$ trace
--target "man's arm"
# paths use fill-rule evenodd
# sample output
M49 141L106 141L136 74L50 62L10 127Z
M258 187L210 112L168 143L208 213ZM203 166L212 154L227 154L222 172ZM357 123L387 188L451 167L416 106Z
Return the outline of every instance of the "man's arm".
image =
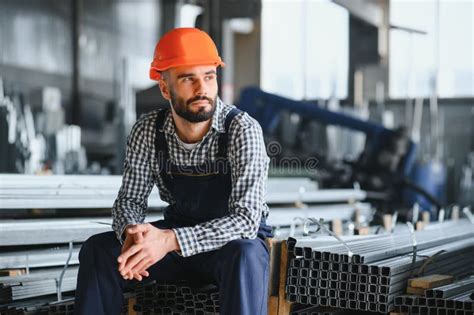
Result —
M232 189L229 204L229 215L219 218L191 227L175 228L174 231L180 247L181 254L186 257L200 253L218 249L230 241L237 239L251 239L256 237L263 210L267 207L264 199L269 160L266 151L261 128L255 120L249 118L249 121L242 124L233 122L236 126L230 139L229 158L232 170Z
M123 173L122 184L117 197L112 208L113 225L112 226L120 242L123 244L124 236L124 231L127 225L140 224L144 222L148 202L148 198L153 187L153 178L150 163L149 149L147 144L148 143L148 136L145 129L147 120L139 120L134 125L127 139L127 146Z

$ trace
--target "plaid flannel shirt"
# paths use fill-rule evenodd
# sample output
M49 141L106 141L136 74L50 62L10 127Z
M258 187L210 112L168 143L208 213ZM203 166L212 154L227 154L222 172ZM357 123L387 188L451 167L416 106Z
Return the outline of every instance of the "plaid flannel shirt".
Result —
M251 239L256 237L261 218L268 216L269 209L265 202L266 181L268 173L269 159L267 155L260 125L246 113L241 113L234 118L229 129L228 158L231 168L232 188L229 200L229 215L193 226L174 229L180 247L181 255L185 257L221 248L231 240L244 238ZM147 210L147 201L153 186L157 185L161 199L171 205L175 203L173 197L167 189L158 171L159 167L155 152L155 125L158 111L153 111L137 121L134 125L127 140L127 146L121 187L112 209L113 228L118 238L122 243L122 235L126 226L130 224L140 224L144 222ZM207 159L215 160L217 151L219 133L223 133L226 114L235 106L225 104L217 97L216 108L211 127L207 133L194 149L188 151L182 146L176 133L171 111L165 121L163 127L171 161L177 165L197 166L202 164Z

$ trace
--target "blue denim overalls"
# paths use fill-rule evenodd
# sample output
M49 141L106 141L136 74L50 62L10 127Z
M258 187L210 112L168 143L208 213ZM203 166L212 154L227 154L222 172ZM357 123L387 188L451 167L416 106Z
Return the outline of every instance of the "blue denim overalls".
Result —
M264 239L271 236L271 229L262 217L257 239L237 239L229 242L219 249L194 255L189 257L183 257L172 251L148 269L150 276L142 281L173 282L179 280L189 280L201 284L216 283L219 288L220 315L267 315L269 255ZM216 160L197 167L180 166L174 165L170 162L166 141L162 129L163 123L168 112L164 110L160 112L157 119L155 144L160 166L160 173L173 197L176 202L166 208L164 215L165 219L150 224L162 229L190 226L229 214L228 204L232 187L230 166L227 160L227 151L228 131L232 120L241 110L234 109L226 116L225 127L226 133L220 133L218 155ZM107 232L92 236L83 244L79 256L80 265L76 293L75 314L87 315L92 314L119 314L122 308L124 287L135 284L136 280L124 280L118 271L117 257L121 254L122 246L117 240L114 232Z

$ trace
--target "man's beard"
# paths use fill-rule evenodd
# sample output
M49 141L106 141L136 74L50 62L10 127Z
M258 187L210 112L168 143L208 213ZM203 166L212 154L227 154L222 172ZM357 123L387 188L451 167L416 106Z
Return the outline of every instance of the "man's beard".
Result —
M174 91L170 90L171 104L173 108L177 115L190 122L194 123L203 122L208 120L212 118L215 112L216 108L216 98L213 99L206 96L197 96L190 99L186 101L183 98L177 97ZM191 103L201 100L206 100L211 104L211 109L207 110L203 107L199 108L199 112L194 112L190 110Z

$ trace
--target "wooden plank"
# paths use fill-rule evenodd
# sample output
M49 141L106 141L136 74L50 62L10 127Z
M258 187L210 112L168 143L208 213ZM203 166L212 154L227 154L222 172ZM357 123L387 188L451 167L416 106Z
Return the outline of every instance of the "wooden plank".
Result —
M441 286L452 283L453 281L453 277L448 275L442 275L434 274L436 275L431 275L417 278L409 279L408 283L408 287L429 289Z
M290 314L291 306L292 303L286 300L285 291L286 282L288 266L288 249L286 241L282 241L281 246L281 255L280 268L279 291L279 298L278 315L286 315Z
M4 270L0 270L0 277L14 277L24 275L26 274L26 270L24 269L6 269Z
M354 235L368 235L370 234L370 230L369 227L363 226L359 226L354 229Z
M421 296L425 295L425 291L428 290L424 288L410 287L411 286L407 287L407 294L419 295Z
M416 223L416 228L414 228L418 231L419 231L423 230L425 225L423 221L419 221L417 222Z
M131 315L137 315L137 313L134 309L134 305L136 304L136 298L130 298L128 301L128 314Z
M422 214L422 220L424 224L425 228L428 224L429 226L430 220L430 212L428 211L424 211Z
M343 229L342 220L340 219L335 219L333 220L332 221L332 231L338 236L344 235L343 234Z
M281 240L270 238L272 239L267 238L266 243L269 249L270 257L269 287L268 306L268 314L278 314L279 298L280 272L281 250L281 246L282 242Z
M268 306L268 314L271 315L277 315L278 313L278 308L279 300L278 296L271 296L269 297Z
M384 215L383 216L383 225L385 230L389 233L393 232L392 231L392 215L390 214L386 214Z

